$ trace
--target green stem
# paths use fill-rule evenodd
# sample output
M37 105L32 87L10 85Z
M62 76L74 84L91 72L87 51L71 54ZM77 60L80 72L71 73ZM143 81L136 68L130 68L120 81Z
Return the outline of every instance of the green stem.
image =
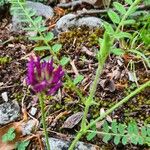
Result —
M54 58L57 63L60 64L60 62L57 56L53 51L51 47L47 41L45 40L43 39L45 39L43 33L40 31L39 30L37 26L34 22L32 18L30 16L26 11L24 7L23 6L25 3L18 1L18 3L21 8L25 14L32 24L37 32L39 33L40 37L42 37L43 40L46 46L48 46L50 50L50 52ZM65 76L68 81L71 82L72 87L72 91L75 91L78 95L83 103L84 103L84 98L82 92L76 87L67 73L65 73Z
M116 109L125 103L130 99L135 96L135 95L139 93L147 87L150 86L150 81L148 81L142 85L138 88L123 99L119 102L109 109L99 117L95 120L89 124L89 125L84 128L84 131L78 133L76 137L72 143L69 149L69 150L73 150L73 148L74 148L76 144L79 140L87 131L89 129L98 122L102 120L108 115L114 111Z
M90 128L94 125L99 121L103 119L109 114L119 107L125 103L131 98L139 93L144 89L149 86L150 86L150 80L148 81L142 85L134 91L132 92L127 96L119 102L113 106L104 113L99 117L88 125L86 128L86 130Z
M42 123L45 137L46 141L47 150L50 150L50 146L48 138L48 134L46 125L46 121L45 110L44 111L45 107L43 95L42 93L40 94L39 94L38 98L39 96L39 98L41 110L42 118Z
M79 131L76 137L72 143L71 144L68 150L73 150L76 144L77 143L84 133L83 131Z
M96 91L97 85L99 82L100 75L103 69L103 65L98 65L98 69L97 69L95 78L91 87L90 93L88 99L87 99L85 104L85 108L82 121L81 124L81 129L84 129L86 125L86 119L89 109L89 108L92 104L93 102L93 98Z

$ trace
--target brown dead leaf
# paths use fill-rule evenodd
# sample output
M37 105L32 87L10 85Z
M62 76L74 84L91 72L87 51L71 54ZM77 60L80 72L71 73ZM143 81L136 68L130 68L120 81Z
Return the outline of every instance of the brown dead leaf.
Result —
M78 112L74 114L67 118L67 119L62 126L62 128L66 128L71 129L80 122L83 116L83 112Z
M66 111L59 113L55 118L51 124L52 127L54 127L59 119L63 116L67 115L72 112L70 111Z
M65 10L59 7L55 7L54 10L57 15L61 16L65 15Z
M109 79L104 79L100 81L100 84L102 88L106 91L114 92L116 88L115 87L114 81Z
M27 126L29 122L30 121L33 121L33 125L36 125L37 122L35 121L34 123L34 120L29 120L28 122L25 122L23 121L11 123L1 128L0 129L0 150L13 150L15 148L15 144L20 141L23 141L29 139L31 137L33 136L29 135L23 136L25 135L24 133ZM13 141L7 142L3 142L2 139L3 135L7 133L10 128L14 128L15 130L15 139Z
M0 129L0 150L13 150L15 147L15 143L24 139L22 137L21 122L13 122L15 123L11 123L1 128ZM4 142L6 143L2 142L2 136L7 133L10 128L14 128L15 130L16 136L14 140L9 142Z

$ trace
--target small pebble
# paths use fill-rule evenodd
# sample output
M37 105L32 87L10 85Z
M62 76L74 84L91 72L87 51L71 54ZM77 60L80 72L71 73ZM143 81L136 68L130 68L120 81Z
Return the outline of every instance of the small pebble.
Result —
M1 95L4 101L7 102L8 102L8 97L7 92L3 92Z
M30 114L33 116L36 114L37 110L37 108L36 107L32 107L30 110Z

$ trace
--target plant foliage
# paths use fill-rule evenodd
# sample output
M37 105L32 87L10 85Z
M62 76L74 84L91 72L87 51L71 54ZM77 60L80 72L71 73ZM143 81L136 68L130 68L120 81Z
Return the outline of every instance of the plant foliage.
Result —
M93 131L93 127L91 132L91 129L90 132L87 136L88 141L89 140L93 139L96 135L96 133L98 134L102 134L103 138L103 142L108 143L108 141L113 140L114 144L119 145L117 144L122 143L124 145L131 143L135 145L139 144L140 145L146 144L150 145L150 127L149 125L140 127L138 127L136 122L134 121L133 121L127 124L129 125L119 123L114 120L110 125L109 125L107 121L105 121L103 125L102 130L101 132L97 131L96 132L96 126Z
M8 133L5 133L2 137L2 141L5 142L11 141L15 139L16 135L15 133L15 129L13 128L8 128L10 129L6 132Z

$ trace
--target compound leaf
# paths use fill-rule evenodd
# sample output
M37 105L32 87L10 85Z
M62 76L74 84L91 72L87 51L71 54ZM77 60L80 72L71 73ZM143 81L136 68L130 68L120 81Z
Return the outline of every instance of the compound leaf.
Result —
M114 137L114 141L115 145L118 145L120 142L121 136L117 135Z
M108 15L113 23L119 24L120 22L120 18L118 14L112 10L109 10L108 13Z
M128 140L127 136L124 136L122 139L122 144L125 145L127 144Z
M108 142L111 138L111 135L110 134L106 134L105 136L104 134L103 141L103 142L108 143Z
M115 2L113 4L116 9L120 14L124 15L126 13L126 9L125 8L121 3Z

